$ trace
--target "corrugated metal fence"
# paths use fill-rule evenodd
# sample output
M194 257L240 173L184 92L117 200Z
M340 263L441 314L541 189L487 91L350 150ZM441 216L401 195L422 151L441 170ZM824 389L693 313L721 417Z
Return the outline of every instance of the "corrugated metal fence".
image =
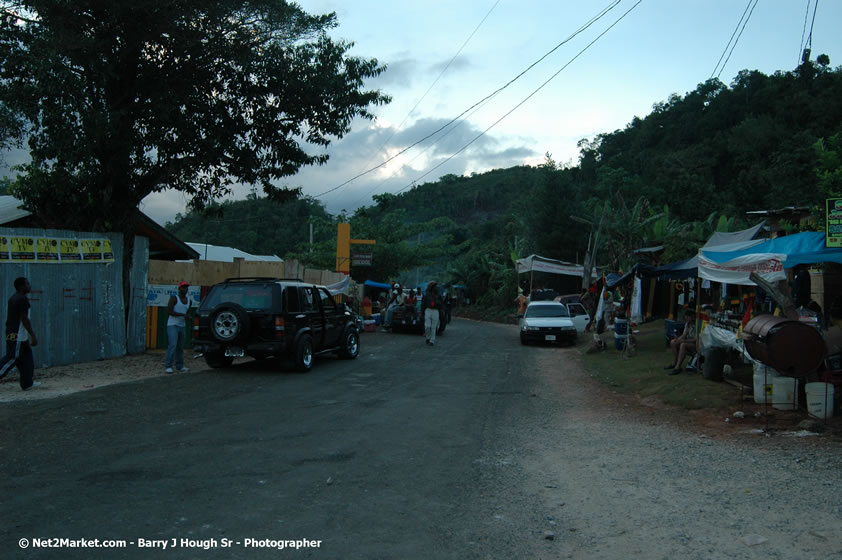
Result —
M33 349L36 368L116 357L127 354L126 316L122 285L123 237L118 233L95 233L23 228L0 228L0 236L5 238L18 237L48 237L56 239L110 239L112 247L114 262L70 262L50 263L5 261L0 264L0 292L3 298L2 316L5 321L7 311L6 302L14 292L14 279L20 276L28 277L32 286L30 318L39 342ZM142 352L145 346L145 305L149 250L147 238L136 237L133 267L131 273L133 297L129 303L129 351Z

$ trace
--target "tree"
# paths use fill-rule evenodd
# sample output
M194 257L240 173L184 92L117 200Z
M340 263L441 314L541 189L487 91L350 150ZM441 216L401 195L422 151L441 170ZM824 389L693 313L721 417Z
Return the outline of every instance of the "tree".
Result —
M336 25L336 14L310 15L285 0L141 0L126 2L19 0L0 3L0 134L29 142L31 162L23 166L14 191L47 225L100 231L120 230L145 196L169 189L183 192L195 210L228 193L235 182L260 186L273 201L295 198L301 190L275 184L304 166L324 163L328 156L317 151L348 132L354 117L373 118L368 108L389 101L381 91L364 91L364 80L378 75L385 69L375 60L348 56L352 43L331 40L325 32Z

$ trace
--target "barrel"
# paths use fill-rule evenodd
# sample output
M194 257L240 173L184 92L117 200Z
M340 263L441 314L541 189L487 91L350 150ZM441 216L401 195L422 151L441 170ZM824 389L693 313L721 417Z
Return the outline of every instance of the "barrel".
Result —
M749 321L744 328L742 335L746 349L751 357L775 369L783 376L799 376L815 370L821 365L826 352L823 338L817 329L799 321L771 315L760 315Z

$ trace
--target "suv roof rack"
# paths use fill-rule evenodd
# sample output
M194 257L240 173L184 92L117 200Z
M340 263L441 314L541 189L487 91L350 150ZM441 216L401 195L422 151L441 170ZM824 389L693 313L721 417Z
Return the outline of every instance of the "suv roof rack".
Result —
M296 278L289 278L267 277L237 277L235 278L229 278L224 281L226 283L238 282L261 281L268 281L272 282L277 281L289 281L304 282L300 279Z

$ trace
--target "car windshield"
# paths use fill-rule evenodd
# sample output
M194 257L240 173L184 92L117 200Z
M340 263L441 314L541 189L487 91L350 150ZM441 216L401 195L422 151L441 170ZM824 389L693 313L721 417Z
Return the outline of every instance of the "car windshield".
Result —
M545 305L539 306L531 306L527 308L525 315L526 318L538 318L561 317L570 317L569 313L566 307L562 305L553 305L549 306Z
M224 303L235 303L250 311L268 309L272 307L272 284L223 284L215 287L202 304L202 307L206 309L213 309L218 305Z

